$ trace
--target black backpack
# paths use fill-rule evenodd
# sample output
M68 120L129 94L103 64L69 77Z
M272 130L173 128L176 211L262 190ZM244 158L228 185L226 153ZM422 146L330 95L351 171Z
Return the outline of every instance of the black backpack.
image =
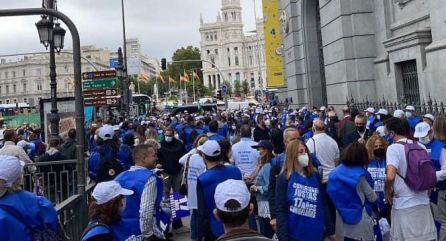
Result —
M106 233L94 236L87 240L90 241L96 240L105 241L113 241L114 239L112 232L109 226L108 225L97 222L92 222L94 223L90 223L85 230L82 235L81 241L87 241L84 238L90 231L97 227L103 227L107 229L108 231L108 233Z
M97 176L96 181L97 183L114 180L114 178L122 172L124 171L123 167L119 161L115 158L112 156L105 156L107 157L102 157L97 169Z

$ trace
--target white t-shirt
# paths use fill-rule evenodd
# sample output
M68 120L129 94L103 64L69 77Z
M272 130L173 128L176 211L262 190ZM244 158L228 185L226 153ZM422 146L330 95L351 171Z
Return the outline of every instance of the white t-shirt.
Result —
M251 176L255 170L258 163L259 156L259 152L255 149L251 148L259 143L255 142L248 138L241 138L241 140L237 143L232 146L232 154L231 158L235 165L242 173L242 177Z
M393 186L394 193L393 202L393 207L396 209L403 209L412 207L420 205L425 205L429 204L429 200L428 191L415 191L408 187L403 179L397 174ZM389 146L387 150L386 156L387 166L391 165L396 168L398 173L402 176L405 177L407 170L407 162L404 147L405 146L401 144L396 143ZM402 139L397 142L405 142L412 143L412 141L407 139ZM422 144L421 147L425 148Z
M339 158L340 153L338 145L335 140L325 133L321 133L315 135L308 140L306 144L309 150L312 154L316 153L316 156L321 164L323 172L322 182L325 183L328 181L328 177L330 173L335 167L335 160Z
M189 209L196 209L198 208L197 199L197 180L200 175L206 171L206 166L201 156L197 154L193 154L190 158L189 161L188 172L187 176L188 194L188 205Z

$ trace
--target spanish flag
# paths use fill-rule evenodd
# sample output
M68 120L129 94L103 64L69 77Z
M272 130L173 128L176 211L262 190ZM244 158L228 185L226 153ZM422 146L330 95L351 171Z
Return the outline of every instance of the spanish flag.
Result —
M185 83L189 82L189 77L187 73L186 74L186 70L185 72L184 70L183 79Z
M198 75L194 70L193 73L193 77L194 79L199 81L200 79Z
M169 82L171 83L175 83L176 82L173 78L169 77Z
M157 73L156 78L159 79L164 83L165 81L163 77L160 73Z
M147 81L151 78L149 76L143 73L140 73L138 76L138 80L145 81Z

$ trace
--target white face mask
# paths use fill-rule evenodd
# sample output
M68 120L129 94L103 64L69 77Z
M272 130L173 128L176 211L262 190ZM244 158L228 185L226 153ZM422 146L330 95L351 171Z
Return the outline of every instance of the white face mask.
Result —
M165 138L166 142L172 142L173 141L173 137L167 136Z
M419 137L419 142L425 145L430 143L431 141L430 137L428 136L420 138Z
M307 167L309 163L309 158L308 154L302 154L298 156L298 163L303 167Z
M408 118L412 117L412 113L410 112L405 112L406 119L407 118Z

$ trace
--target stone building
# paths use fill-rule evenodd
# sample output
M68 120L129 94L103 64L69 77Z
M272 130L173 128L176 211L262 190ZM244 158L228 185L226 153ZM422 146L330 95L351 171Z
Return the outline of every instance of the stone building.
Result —
M384 99L404 103L414 103L433 98L445 100L446 82L444 78L446 72L446 4L443 0L289 0L280 0L282 35L284 46L284 58L288 97L293 107L308 105L326 105L343 106L349 97L359 101L367 99L373 101Z
M237 79L240 83L247 81L252 91L266 90L266 69L264 49L263 20L259 19L256 20L256 29L249 34L245 34L243 29L242 14L242 8L239 0L222 0L222 5L221 12L218 13L216 22L208 23L204 23L203 19L200 20L201 50L201 58L213 62L217 68L221 70L221 73L209 63L203 63L203 81L205 86L214 89L220 89L224 81L228 81L233 86Z
M38 107L40 99L48 99L51 95L50 91L49 62L49 54L39 54L23 56L18 55L17 58L0 59L0 104L21 103L27 103L32 107ZM62 52L60 55L56 55L57 91L58 97L74 96L74 79L73 58L72 54ZM81 48L82 50L82 72L86 72L100 70L105 70L109 68L109 54L108 50L98 49L93 46L85 46Z

